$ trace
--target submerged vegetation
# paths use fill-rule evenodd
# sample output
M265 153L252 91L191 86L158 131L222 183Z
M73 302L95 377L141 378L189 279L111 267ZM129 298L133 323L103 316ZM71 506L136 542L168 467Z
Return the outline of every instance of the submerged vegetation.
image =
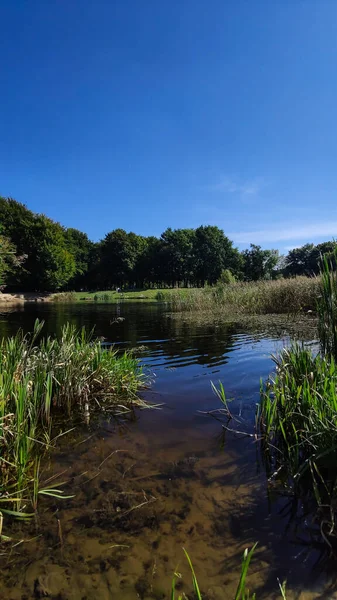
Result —
M102 409L116 413L124 412L134 407L145 405L136 395L144 381L144 376L137 360L128 354L118 356L114 350L103 348L100 341L94 339L93 334L82 329L78 331L69 324L63 327L59 338L41 337L44 322L36 321L33 334L25 335L19 331L14 337L2 339L0 343L0 460L1 473L0 518L4 514L25 518L31 515L23 511L23 507L28 505L35 506L38 494L42 492L37 488L40 455L62 433L53 427L53 415L58 414L71 418L79 409L88 417L93 410ZM49 495L62 496L61 490L49 489Z

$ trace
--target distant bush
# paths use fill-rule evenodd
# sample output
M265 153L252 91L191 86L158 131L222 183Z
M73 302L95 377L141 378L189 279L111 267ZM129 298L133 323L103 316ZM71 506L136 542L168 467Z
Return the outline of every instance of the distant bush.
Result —
M52 295L51 300L54 302L75 302L76 300L76 293L72 291L68 291L70 292L63 292L57 293Z
M232 284L236 282L236 278L233 274L229 269L224 269L226 270L223 270L220 277L218 281L218 285L221 284L225 285Z

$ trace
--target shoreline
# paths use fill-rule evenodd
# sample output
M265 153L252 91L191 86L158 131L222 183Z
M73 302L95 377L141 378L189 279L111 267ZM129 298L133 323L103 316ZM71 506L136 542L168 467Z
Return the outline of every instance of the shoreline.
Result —
M51 300L52 294L35 293L31 292L23 293L0 293L0 307L2 303L3 304L20 304L38 302L48 302Z

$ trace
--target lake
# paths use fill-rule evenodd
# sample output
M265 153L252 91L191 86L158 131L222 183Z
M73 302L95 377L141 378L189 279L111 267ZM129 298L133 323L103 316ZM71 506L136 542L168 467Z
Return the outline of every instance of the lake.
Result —
M9 308L0 318L0 336L12 335L19 328L30 332L37 317L45 321L45 333L56 334L66 321L95 330L95 334L114 344L117 350L136 348L152 385L142 395L159 408L140 411L133 417L117 420L103 414L98 421L76 423L76 427L61 438L45 459L42 470L42 483L56 487L62 482L65 494L73 497L62 500L41 496L37 518L29 523L13 523L10 532L15 540L25 540L1 555L0 597L12 600L49 597L67 600L104 599L130 600L140 598L144 600L169 598L173 572L179 572L178 587L191 598L191 576L182 548L190 554L205 600L234 599L244 549L259 542L250 567L249 585L259 598L280 598L277 579L287 579L288 599L337 598L332 566L305 503L279 494L273 481L268 482L254 432L255 409L259 398L260 379L265 380L274 367L270 356L289 343L295 328L286 322L273 328L268 321L256 328L231 323L215 324L168 314L166 307L157 303L85 304L45 304ZM212 410L220 408L220 402L212 390L211 382L223 382L233 418L229 423ZM63 431L73 427L73 423L63 423Z

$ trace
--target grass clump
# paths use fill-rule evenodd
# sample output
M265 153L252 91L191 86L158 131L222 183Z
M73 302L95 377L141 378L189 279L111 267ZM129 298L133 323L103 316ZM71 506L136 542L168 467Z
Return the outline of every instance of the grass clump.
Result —
M323 353L327 355L333 355L337 360L337 268L337 252L329 259L325 256L323 257L321 279L321 292L318 304L319 328L319 336Z
M261 390L261 401L258 418L260 428L267 451L267 462L269 473L282 476L285 483L291 485L295 491L301 493L314 500L315 505L319 508L317 520L324 540L331 546L337 535L336 510L337 502L337 309L337 274L335 269L336 255L333 261L323 260L321 277L319 281L320 287L317 304L320 351L316 354L302 345L297 344L288 349L284 349L279 357L273 357L276 367L276 373Z
M313 490L322 480L330 498L335 494L335 469L331 472L337 458L337 366L333 357L314 356L311 351L300 345L294 345L289 349L284 349L279 357L273 357L276 367L276 373L261 391L261 399L259 419L262 432L270 447L278 449L272 455L272 469L276 470L282 467L296 481L308 473L312 475Z
M71 416L80 409L88 413L98 408L119 412L144 404L137 396L137 392L145 380L137 360L128 354L119 357L114 350L103 348L99 340L95 340L92 333L87 333L84 328L79 330L68 324L63 327L59 338L41 337L43 322L36 321L33 333L28 336L19 331L14 337L1 339L0 344L0 466L1 470L0 511L11 514L12 506L17 516L23 516L22 507L27 501L27 493L36 483L36 466L42 451L50 445L54 434L52 420L54 413Z
M72 302L76 301L76 292L70 291L66 291L68 292L59 292L51 295L50 300L53 302L61 302L59 303L66 302Z
M294 279L282 279L274 281L236 282L227 284L219 282L216 286L199 289L172 290L160 292L160 300L168 302L174 311L210 311L216 313L228 311L233 314L249 314L294 313L305 312L309 310L316 310L317 299L320 292L320 278L299 277Z

